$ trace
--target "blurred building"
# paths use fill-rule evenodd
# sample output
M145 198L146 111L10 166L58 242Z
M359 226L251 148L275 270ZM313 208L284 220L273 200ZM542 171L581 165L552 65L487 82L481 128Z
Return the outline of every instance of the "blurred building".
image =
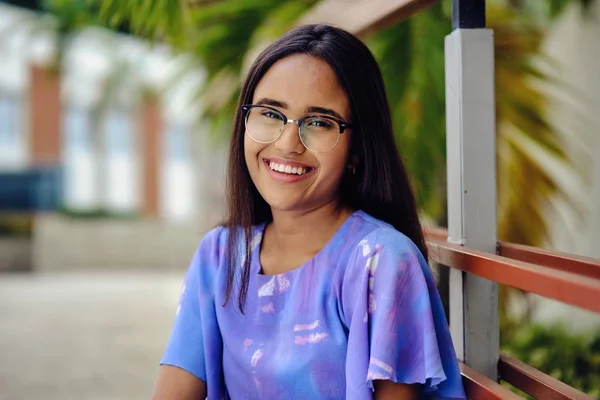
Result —
M223 157L213 157L218 148L207 149L208 139L195 119L198 113L193 96L202 80L202 71L183 70L185 74L173 79L186 59L172 55L168 48L160 45L153 46L131 37L106 30L91 28L67 38L58 46L53 30L46 28L44 17L26 10L0 4L0 125L0 171L23 171L35 168L61 168L63 172L63 206L73 210L104 210L117 213L141 213L175 222L202 219L202 193L219 190ZM208 166L211 170L210 182L206 182L202 173Z
M170 246L171 252L183 254L171 264L184 266L199 239L198 235L219 221L223 215L224 168L226 156L225 142L209 138L208 131L197 118L199 109L196 95L203 78L202 70L187 67L185 56L174 54L168 47L158 44L153 45L129 36L98 28L90 28L60 39L48 22L52 17L0 3L0 204L1 212L63 210L63 213L37 214L35 228L39 239L35 245L38 262L63 266L73 264L136 265L135 257L119 261L114 258L144 243L154 243L154 254L138 264L169 262L161 254ZM68 256L61 256L61 244L70 242L70 238L81 241L79 251ZM113 219L68 219L64 215L107 215ZM93 249L104 241L104 251L92 258ZM88 248L91 259L84 261L82 248ZM63 236L61 241L50 240L58 230Z
M199 171L210 166L216 180L219 168L217 158L205 163L215 149L208 150L206 136L195 120L198 114L193 97L202 79L201 71L187 71L170 85L172 79L185 60L172 54L166 46L153 46L131 37L106 30L90 28L66 39L58 46L53 31L45 26L43 17L26 10L0 4L1 51L0 56L0 144L0 169L16 171L45 166L62 166L64 173L64 207L76 210L104 209L116 212L142 212L147 216L156 216L171 221L188 221L201 216L202 210L198 208L203 183ZM62 66L55 67L60 57Z

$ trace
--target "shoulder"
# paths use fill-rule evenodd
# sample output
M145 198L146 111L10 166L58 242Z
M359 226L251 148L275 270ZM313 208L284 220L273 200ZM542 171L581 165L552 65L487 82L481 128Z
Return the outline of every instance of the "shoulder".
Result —
M383 280L401 281L415 279L421 280L429 271L428 265L420 250L410 238L387 223L377 219L363 212L359 212L351 225L354 231L346 247L349 255L341 272L343 286L353 286L367 284L371 285L374 278L376 281Z
M227 227L220 225L209 230L203 237L198 245L196 253L199 258L206 261L212 259L219 259L221 254L227 243L229 232L228 234L229 229Z
M236 234L237 240L232 244L238 247L237 255L241 257L244 253L243 248L245 244L244 235L244 230L241 228L235 229L231 229L224 225L220 225L213 228L206 233L200 242L196 250L195 259L201 264L217 267L226 262L229 254L229 250L230 242L229 237ZM262 225L257 225L252 228L251 246L254 248L260 241L262 234Z
M215 277L218 271L222 269L221 266L226 258L227 254L226 250L228 241L229 229L223 225L219 225L206 232L197 246L190 265L190 269L194 275L205 278Z
M414 242L404 234L388 224L366 215L363 222L364 226L357 242L353 247L349 260L345 267L340 291L341 295L344 319L349 326L358 311L360 320L364 320L364 313L374 313L374 315L386 315L387 310L395 309L402 302L414 303L420 305L428 303L429 287L433 285L433 280L427 262Z
M377 254L384 254L389 257L398 258L404 258L409 257L412 259L417 258L419 262L426 262L416 244L411 239L388 223L375 218L362 211L357 214L359 228L356 233L355 240L354 257L359 259L372 257Z

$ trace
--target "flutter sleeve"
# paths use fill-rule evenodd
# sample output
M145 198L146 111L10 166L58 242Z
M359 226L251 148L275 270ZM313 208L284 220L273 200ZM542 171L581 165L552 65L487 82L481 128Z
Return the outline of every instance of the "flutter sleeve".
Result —
M221 360L222 340L215 312L215 281L214 277L218 262L216 258L219 232L215 229L207 234L200 244L191 261L181 289L181 293L171 334L161 360L159 364L179 367L207 383L209 398L212 391L220 389L222 369Z
M411 240L393 228L379 228L365 237L360 243L346 270L342 287L342 314L348 329L348 350L346 364L347 398L355 398L353 394L363 391L365 385L372 389L374 380L390 380L397 383L420 384L420 399L464 399L465 395L458 365L441 301L431 272L421 253Z

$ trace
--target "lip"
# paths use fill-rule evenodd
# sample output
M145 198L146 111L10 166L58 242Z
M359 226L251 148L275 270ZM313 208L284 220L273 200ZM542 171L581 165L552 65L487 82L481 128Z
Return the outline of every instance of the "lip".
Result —
M316 172L316 168L310 165L305 164L298 162L289 161L276 158L264 158L263 162L267 171L272 178L276 181L283 183L292 183L300 181L306 179ZM269 166L269 161L275 162L279 164L288 165L292 167L298 167L309 168L311 170L301 175L287 174L272 170Z
M288 165L292 167L299 167L315 169L315 167L314 166L298 162L287 160L286 160L279 158L263 158L263 161L268 165L269 161L272 161L279 164Z

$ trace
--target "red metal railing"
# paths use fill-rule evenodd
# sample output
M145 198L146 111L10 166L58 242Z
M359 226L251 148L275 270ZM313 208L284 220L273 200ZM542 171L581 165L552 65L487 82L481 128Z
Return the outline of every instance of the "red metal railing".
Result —
M556 379L551 377L528 365L520 361L501 353L498 365L498 370L500 379L509 383L537 399L560 400L565 400L569 399L576 400L593 400L593 398L571 387Z
M508 258L573 273L598 279L600 279L600 261L592 258L552 251L530 246L522 245L500 241L498 244L498 255ZM428 240L433 240L442 242L446 242L447 236L447 230L439 227L426 228L426 235Z
M463 378L463 382L469 399L496 400L521 400L522 398L496 382L472 369L463 363L460 363L460 367Z
M585 257L575 257L569 254L554 252L538 248L510 243L499 242L499 255L505 257L568 272L574 273L581 276L586 276L591 278L600 279L600 261Z
M498 248L498 255L482 252L462 246L446 243L447 231L439 228L430 228L425 231L430 252L430 259L434 262L480 276L493 281L589 310L600 314L600 260L549 251L532 247L500 242ZM593 398L563 383L520 361L503 354L498 363L499 378L537 399L555 399L592 400ZM465 365L461 365L465 386L470 398L480 399L502 399L521 398L511 393L507 395L505 388L472 370Z
M511 259L504 257L475 250L465 247L432 240L428 240L431 260L449 267L471 273L490 280L552 299L600 313L600 285L600 279L596 279L570 272L563 271L540 265Z

